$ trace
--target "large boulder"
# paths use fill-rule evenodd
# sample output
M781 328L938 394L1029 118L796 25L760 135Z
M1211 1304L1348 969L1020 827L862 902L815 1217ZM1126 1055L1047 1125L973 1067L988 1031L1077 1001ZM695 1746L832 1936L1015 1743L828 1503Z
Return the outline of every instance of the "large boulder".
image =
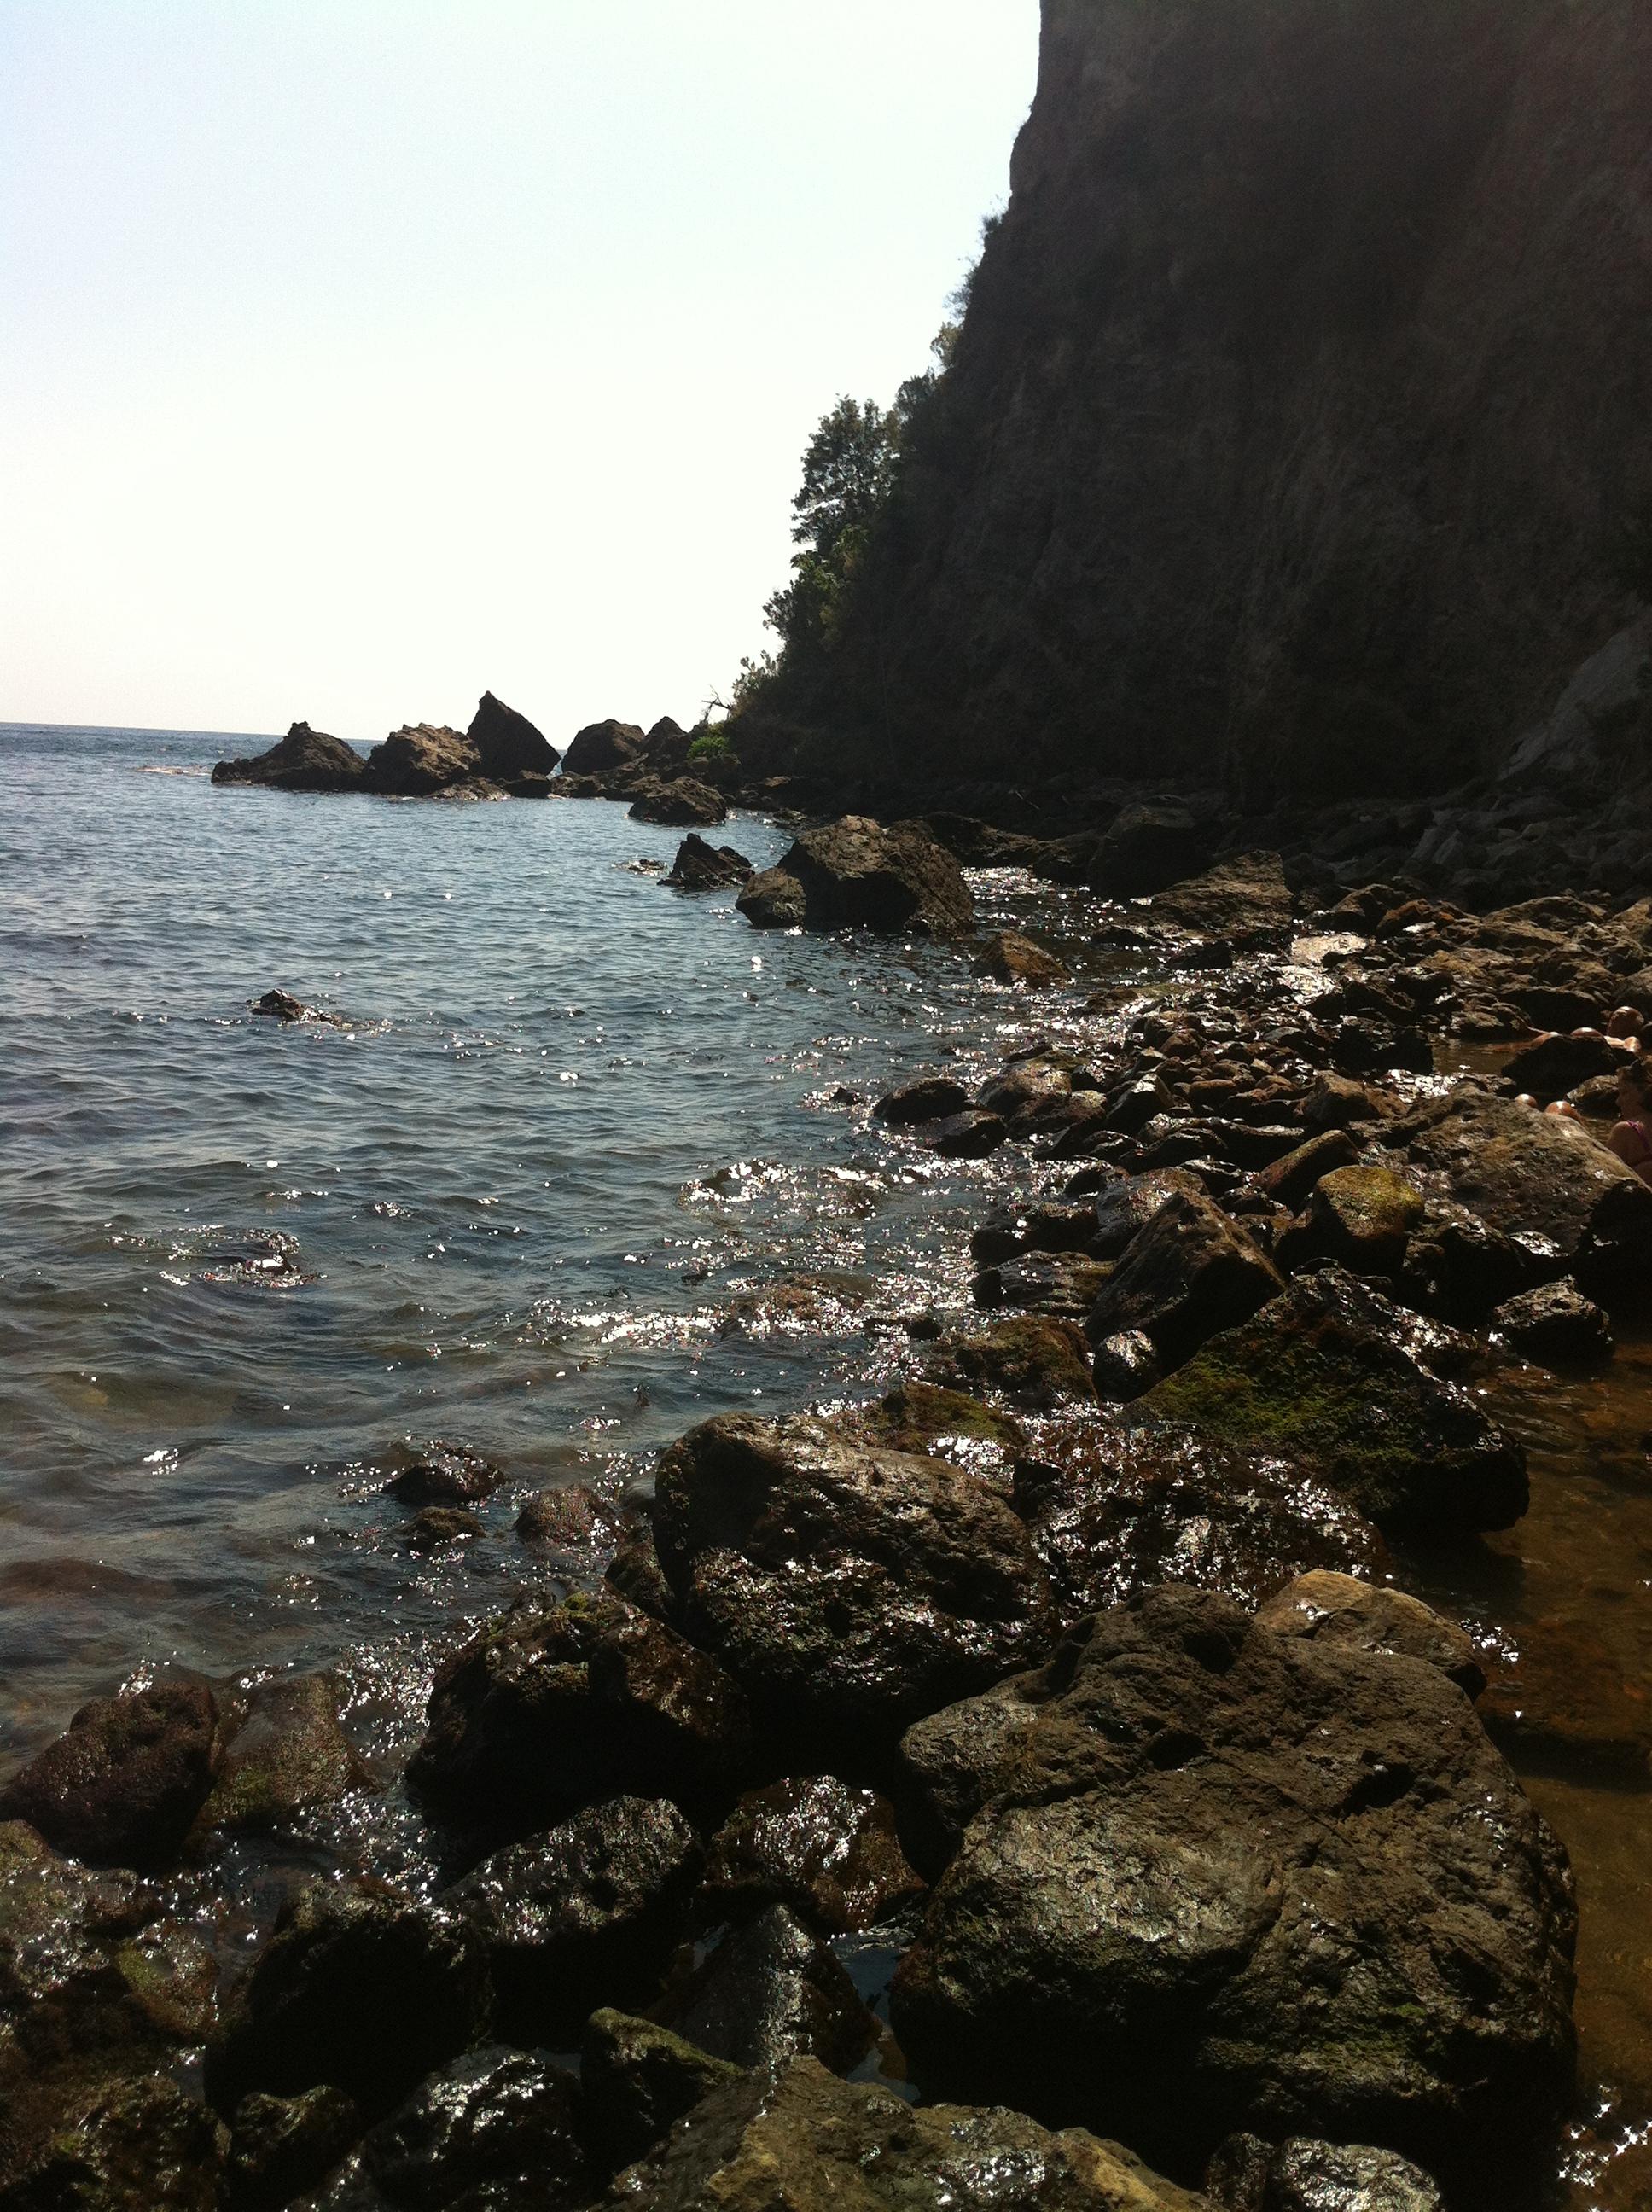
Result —
M0 1792L0 1821L26 1820L55 1849L95 1865L159 1868L173 1860L212 1787L220 1753L220 1717L213 1693L203 1685L178 1682L89 1703L75 1713L68 1730L14 1775Z
M1135 2141L1173 2142L1182 2155L1237 2128L1370 2142L1464 2171L1556 2120L1572 2089L1574 1902L1564 1855L1457 1688L1426 1662L1271 1633L1227 1598L1167 1589L1104 1614L1021 1691L1021 1726L980 1732L980 1802L894 1984L895 2030L927 2093L1010 2099L1049 2120L1129 2128Z
M730 809L720 793L707 783L685 775L666 781L651 777L635 787L636 794L629 811L633 819L669 826L714 826L726 821Z
M171 2080L150 2077L112 2083L95 2104L46 2146L16 2184L3 2191L4 2212L148 2212L150 2207L166 2207L166 2212L219 2212L221 2203L217 2130L211 2113Z
M196 1818L191 1838L198 1842L210 1835L294 1831L312 1816L368 1784L367 1772L339 1724L337 1686L324 1674L279 1675L252 1687L216 1773L210 1793Z
M948 851L914 825L886 828L868 817L849 816L800 836L774 869L755 875L736 902L757 927L800 926L817 931L862 926L878 930L947 937L968 934L973 924L973 902L957 863Z
M1348 1276L1329 1271L1303 1277L1248 1323L1212 1338L1188 1363L1136 1402L1133 1419L1184 1425L1210 1440L1265 1451L1310 1468L1383 1529L1442 1534L1509 1527L1526 1511L1528 1494L1524 1449L1497 1430L1466 1391L1430 1374L1412 1352L1405 1321L1388 1303Z
M1254 2136L1238 2135L1221 2145L1206 2171L1206 2187L1224 2212L1444 2212L1441 2194L1429 2176L1395 2153L1363 2145L1335 2145L1311 2138L1293 2137L1275 2145Z
M1173 802L1127 806L1117 817L1096 848L1089 874L1090 887L1108 898L1127 899L1160 893L1194 874L1209 861L1209 838L1186 808Z
M975 1477L941 1460L878 1449L818 1419L727 1415L702 1423L663 1455L657 1474L654 1533L658 1556L683 1628L736 1678L792 1753L819 1745L863 1770L914 1718L1023 1665L1041 1650L1047 1632L1048 1587L1023 1525L1002 1498Z
M549 775L557 766L559 755L543 733L521 714L504 704L489 691L483 694L466 734L479 756L483 775L501 780L525 775Z
M1179 1190L1133 1237L1092 1301L1084 1325L1092 1345L1133 1330L1144 1332L1165 1364L1180 1363L1214 1334L1247 1321L1285 1290L1284 1281L1271 1261L1241 1227L1200 1193Z
M355 2160L313 2205L313 2212L378 2212L380 2207L405 2208L411 2212L568 2212L590 2198L589 2176L581 2134L580 2089L573 2074L538 2054L484 2045L434 2074L366 2137Z
M438 1668L428 1707L428 1727L407 1770L412 1784L452 1817L477 1827L525 1831L610 1797L665 1796L693 1808L733 1796L746 1778L751 1753L747 1702L723 1666L611 1590L545 1607L525 1601L489 1626Z
M710 1844L702 1899L708 1913L734 1917L771 1901L784 1903L813 1926L835 1934L861 1931L888 1917L920 1893L923 1886L902 1855L890 1803L869 1790L851 1788L832 1775L790 1778L744 1796Z
M367 755L362 777L362 788L383 796L425 796L480 777L483 772L481 752L467 736L446 726L407 726L392 734Z
M221 762L214 767L211 781L217 785L246 784L297 792L340 793L361 787L365 767L364 757L352 747L328 733L316 732L305 721L293 723L285 738L264 754Z
M951 2212L1211 2212L1206 2201L1158 2179L1128 2152L1073 2129L1054 2135L1018 2112L938 2106L917 2108L878 2085L839 2081L814 2060L800 2057L776 2070L745 2075L713 2090L644 2160L621 2174L604 2205L614 2212L641 2203L659 2212L918 2212L918 2208L946 2207Z
M728 846L714 847L691 831L680 845L671 871L661 879L672 889L692 892L729 887L744 882L753 872L752 863L735 848Z
M562 765L565 774L584 775L600 775L635 763L647 750L647 738L640 726L610 719L580 728L563 755Z
M714 2088L744 2078L743 2071L729 2061L719 2059L654 2022L606 2007L591 2014L580 2048L585 2134L604 2169L609 2172L642 2156Z
M1279 856L1272 852L1248 853L1220 862L1203 874L1171 885L1151 900L1151 921L1203 938L1225 939L1241 946L1277 946L1289 940L1292 922L1291 900Z
M798 2054L815 2057L835 2071L847 2071L862 2060L878 2039L878 2024L860 2002L852 1978L833 1951L783 1905L773 1905L747 1923L727 1932L686 1982L674 1990L655 2014L686 2040L713 2055L744 2067L775 2067Z

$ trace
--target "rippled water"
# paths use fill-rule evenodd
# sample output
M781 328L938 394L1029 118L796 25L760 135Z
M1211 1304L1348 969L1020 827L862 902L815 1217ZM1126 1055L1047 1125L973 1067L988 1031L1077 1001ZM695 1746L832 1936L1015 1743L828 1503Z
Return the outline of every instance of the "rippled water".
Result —
M678 837L600 802L450 805L213 790L207 766L265 742L190 733L0 730L0 1768L54 1734L79 1699L167 1662L221 1674L258 1665L337 1663L364 1745L404 1736L419 1708L434 1644L543 1573L510 1532L527 1492L584 1473L618 1480L696 1417L735 1406L787 1407L870 1386L905 1347L903 1318L965 1301L967 1232L993 1188L1027 1163L938 1164L847 1101L956 1054L968 1070L1045 1026L1096 1032L1079 990L1043 1007L981 985L959 949L753 934L725 896L683 900L633 864L668 860ZM1534 1510L1516 1530L1456 1554L1406 1561L1406 1579L1529 1670L1537 1726L1515 1760L1573 1852L1583 1905L1579 2012L1589 2106L1565 2153L1568 2208L1652 2202L1652 1897L1645 1748L1652 1638L1652 1347L1631 1343L1605 1380L1568 1386L1523 1370L1497 1381L1494 1406L1532 1452ZM469 1552L416 1559L378 1481L395 1444L440 1434L489 1454L511 1472ZM974 878L986 921L1036 913L1081 970L1121 979L1121 956L1088 951L1084 897L993 874ZM352 1020L283 1028L247 1011L273 985ZM774 823L743 817L720 834L762 864L786 842Z

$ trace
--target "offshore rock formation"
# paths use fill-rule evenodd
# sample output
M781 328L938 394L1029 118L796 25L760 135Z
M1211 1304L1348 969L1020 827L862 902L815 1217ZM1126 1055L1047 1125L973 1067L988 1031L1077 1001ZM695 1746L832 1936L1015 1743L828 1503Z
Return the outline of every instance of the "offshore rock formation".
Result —
M1652 509L1652 356L1642 341L1652 308L1652 12L1612 0L1379 0L1334 9L1316 0L1045 0L1038 94L1014 153L1008 210L987 242L951 368L910 443L902 484L838 650L784 675L761 707L771 759L857 777L863 796L925 797L978 779L1036 793L1057 777L1141 776L1231 787L1242 803L1443 790L1545 726L1578 669L1638 616L1625 550Z

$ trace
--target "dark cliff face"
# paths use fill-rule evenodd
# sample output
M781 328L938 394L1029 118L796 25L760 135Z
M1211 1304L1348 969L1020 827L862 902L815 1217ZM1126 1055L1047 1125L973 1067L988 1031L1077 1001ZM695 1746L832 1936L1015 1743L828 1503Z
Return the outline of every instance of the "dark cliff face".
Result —
M1008 212L987 244L958 345L837 652L784 679L771 706L869 775L930 793L969 779L1129 775L1230 784L1244 801L1443 787L1497 757L1631 611L1615 553L1625 518L1652 510L1652 9L1637 0L1045 0L1038 95L1015 150Z

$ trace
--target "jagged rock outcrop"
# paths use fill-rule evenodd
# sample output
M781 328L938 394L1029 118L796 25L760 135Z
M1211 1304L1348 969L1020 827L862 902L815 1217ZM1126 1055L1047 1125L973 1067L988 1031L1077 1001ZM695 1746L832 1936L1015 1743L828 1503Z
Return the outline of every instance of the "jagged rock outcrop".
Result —
M216 784L245 784L296 792L336 793L361 787L365 767L364 757L330 733L313 730L307 721L292 724L285 738L264 754L222 761L214 767L211 781Z
M549 775L557 766L559 755L540 731L520 713L506 705L490 692L483 693L466 734L481 756L482 773L489 777L504 779L525 775Z

